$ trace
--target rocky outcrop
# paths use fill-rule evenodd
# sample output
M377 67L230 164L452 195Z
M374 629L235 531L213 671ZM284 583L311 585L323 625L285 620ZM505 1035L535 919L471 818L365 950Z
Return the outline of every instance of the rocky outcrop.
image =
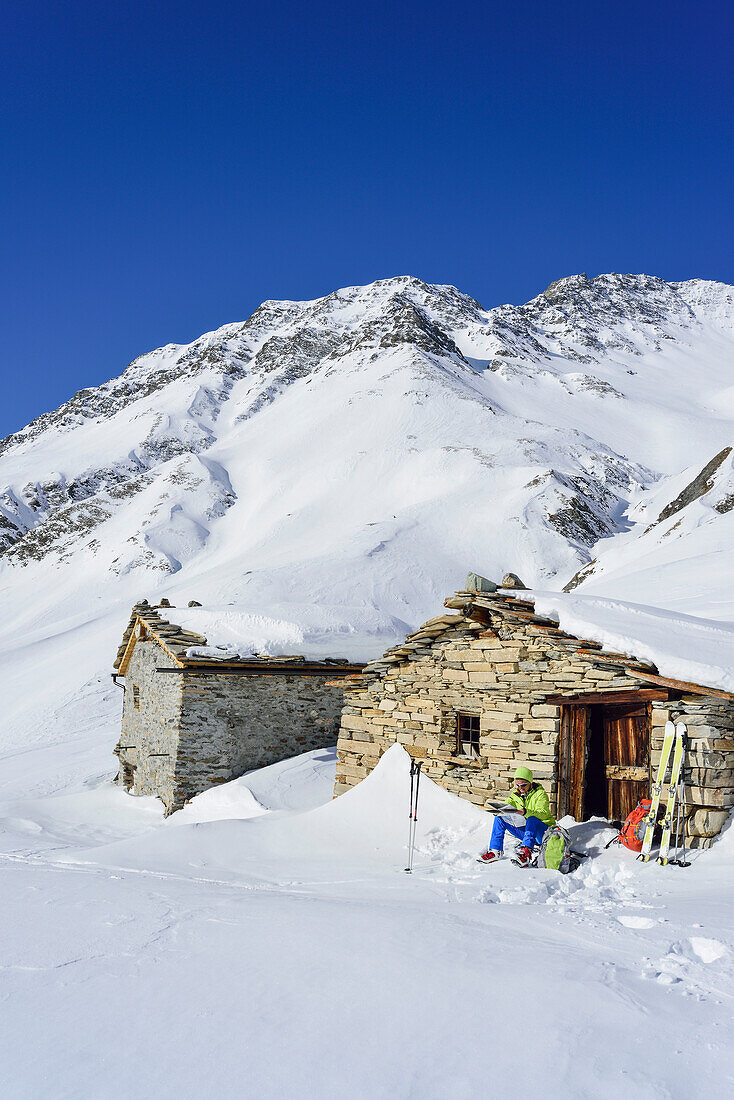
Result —
M725 447L705 465L701 471L661 512L655 523L662 523L711 490L714 484L715 476L724 461L732 451L732 447ZM722 512L727 510L720 503L714 506Z

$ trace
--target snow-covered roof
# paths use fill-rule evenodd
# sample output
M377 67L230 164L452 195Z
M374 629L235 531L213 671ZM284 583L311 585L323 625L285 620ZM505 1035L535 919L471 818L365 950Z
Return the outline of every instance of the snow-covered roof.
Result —
M655 667L661 676L734 693L734 623L709 620L663 609L606 598L537 590L522 594L533 602L536 613L557 622L561 630L573 636L586 638L601 644L602 652L611 650Z
M204 606L193 601L188 607L173 607L166 603L153 607L144 601L134 606L114 664L120 673L124 674L136 641L142 632L137 624L142 622L144 631L155 638L181 667L220 662L243 664L325 666L331 670L342 665L352 669L362 667L350 664L346 658L308 658L296 652L303 640L303 633L296 624L249 612L228 604Z
M446 612L426 622L403 641L366 666L366 673L379 673L458 626L468 630L481 630L482 611L494 612L543 629L551 627L571 641L581 641L585 659L617 660L639 677L656 676L734 694L734 623L709 620L657 608L592 595L497 587L492 592L461 591L445 602L459 614ZM297 624L254 613L229 604L184 607L150 606L146 601L135 605L114 665L123 675L133 647L135 622L139 619L181 666L212 662L302 664L362 668L342 658L307 658L297 652L305 639Z
M397 646L366 666L365 674L381 674L389 665L404 660L451 629L481 630L482 611L498 613L507 618L545 630L552 629L559 642L565 637L583 659L619 663L639 679L654 682L659 677L726 693L734 693L734 623L714 621L656 608L601 597L514 588L510 590L491 585L492 591L461 591L446 601L446 606L458 610L458 614L440 616L425 623Z

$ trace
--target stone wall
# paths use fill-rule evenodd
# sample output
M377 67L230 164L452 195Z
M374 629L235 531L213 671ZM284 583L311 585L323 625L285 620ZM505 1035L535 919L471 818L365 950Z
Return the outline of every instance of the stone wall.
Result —
M248 771L315 749L336 744L343 701L343 687L327 683L334 675L334 667L324 669L323 675L289 673L203 673L180 669L157 642L149 638L136 642L126 673L121 735L115 751L121 762L116 780L132 794L159 796L169 814L180 808L186 800L215 784L226 782ZM172 668L174 672L156 672L161 668Z
M176 786L175 769L181 711L181 678L177 673L155 674L158 667L175 668L175 663L155 641L146 638L136 643L126 674L120 742L115 749L120 765L116 780L134 795L153 795L161 798L166 806L172 805Z
M228 781L248 771L309 751L336 744L343 699L342 686L327 686L326 681L335 674L332 668L323 675L273 674L205 674L186 672L180 674L182 706L174 798L168 809L177 809L189 798L212 785Z
M652 721L652 764L656 768L660 760L665 722L669 720L685 722L688 734L688 747L685 777L686 782L687 822L686 832L694 847L709 847L726 822L734 805L734 705L712 697L697 695L684 695L680 700L653 704Z
M457 615L452 627L443 615L410 637L397 658L388 656L389 665L373 672L368 665L361 680L346 684L346 701L339 734L335 795L343 792L366 776L388 746L396 741L424 760L425 773L445 788L489 810L503 802L517 764L527 764L549 793L553 809L557 801L560 706L546 703L547 696L636 690L645 685L628 674L626 665L601 653L589 655L588 644L555 631L514 622L498 614L483 624ZM734 706L706 696L691 696L675 704L656 704L653 714L653 764L659 756L663 726L669 716L687 722L692 737L688 776L690 802L698 808L689 815L688 832L704 847L725 821L722 809L734 804ZM478 715L480 724L479 754L474 761L456 755L456 712Z

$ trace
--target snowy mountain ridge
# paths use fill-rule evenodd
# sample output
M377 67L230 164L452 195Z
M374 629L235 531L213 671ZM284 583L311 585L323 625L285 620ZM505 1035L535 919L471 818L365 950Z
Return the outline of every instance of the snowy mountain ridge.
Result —
M404 337L429 351L438 350L464 358L452 338L460 334L486 337L484 350L493 356L539 361L559 357L592 363L594 354L620 350L639 355L645 346L660 350L660 340L673 338L664 327L672 322L679 330L707 324L721 327L729 338L734 327L734 287L699 279L669 284L655 277L603 275L591 280L582 275L558 280L524 306L503 305L486 312L474 299L449 286L431 286L409 276L382 280L368 286L348 288L310 302L265 301L245 323L232 323L203 335L189 345L170 344L134 359L120 376L96 388L82 390L58 409L41 415L22 430L0 441L0 454L33 439L50 427L73 427L95 417L106 418L185 374L193 378L210 368L229 379L241 378L247 365L271 371L282 355L303 366L365 346L386 347Z
M733 288L698 280L674 285L646 276L575 276L555 283L524 307L504 306L488 311L452 287L431 287L407 276L340 291L313 302L265 302L246 323L227 325L185 346L170 345L135 359L121 376L95 389L81 391L58 410L45 414L1 444L0 544L11 559L22 563L51 554L65 556L130 500L159 481L203 491L204 514L191 515L194 523L218 517L236 499L224 467L202 457L222 440L216 425L226 410L230 428L258 415L297 381L323 380L339 369L350 371L358 385L386 367L405 371L411 385L402 395L418 407L429 395L420 390L421 378L490 414L526 420L529 453L518 456L542 468L549 446L564 457L560 470L538 468L535 497L549 497L542 522L554 526L573 546L581 565L590 545L618 530L618 513L628 494L671 470L649 470L649 448L641 447L640 462L608 427L586 438L583 401L574 410L565 395L634 402L633 386L622 392L619 367L631 378L637 372L618 360L662 351L664 340L693 354L706 326L731 347L734 324ZM131 533L139 552L116 564L121 569L152 564L164 571L176 571L180 558L144 553L152 541L139 530ZM558 415L545 417L542 434L535 390L552 387ZM59 473L46 459L60 450L66 469ZM610 427L626 415L606 409ZM558 429L570 434L570 446L557 440ZM460 423L450 444L462 448ZM512 424L513 433L523 443L520 425ZM477 461L489 460L480 446ZM537 437L551 433L541 448Z

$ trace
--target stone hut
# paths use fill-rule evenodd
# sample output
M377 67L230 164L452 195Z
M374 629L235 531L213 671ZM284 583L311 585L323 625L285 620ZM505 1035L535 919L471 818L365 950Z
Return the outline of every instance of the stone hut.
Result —
M186 608L178 612L166 601L154 608L145 601L134 606L115 661L113 679L125 678L121 737L115 749L120 764L116 781L132 794L159 796L169 814L182 807L185 801L211 786L231 780L252 769L335 743L343 704L342 677L359 672L362 667L340 659L308 660L301 656L241 657L216 649L216 639L184 628L172 620L185 618Z
M368 774L388 746L397 741L423 763L425 773L442 786L490 811L502 803L516 765L526 763L550 793L552 807L558 818L570 814L579 821L598 816L619 822L650 790L652 773L659 761L665 722L684 720L690 733L686 775L687 833L692 847L708 847L723 826L734 803L734 695L712 687L665 678L655 667L624 654L605 651L600 644L561 631L555 622L536 613L533 600L517 588L511 575L505 579L515 590L481 581L482 591L464 590L444 602L454 613L435 617L345 683L345 704L339 735L335 794L340 794Z

